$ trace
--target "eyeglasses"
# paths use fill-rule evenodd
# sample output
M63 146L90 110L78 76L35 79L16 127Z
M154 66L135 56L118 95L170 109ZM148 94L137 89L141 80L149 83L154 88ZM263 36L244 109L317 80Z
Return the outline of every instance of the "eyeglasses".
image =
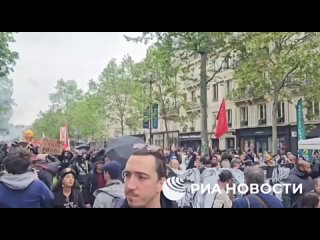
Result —
M162 148L157 146L151 145L150 145L142 143L137 143L139 144L134 144L133 147L133 149L137 150L144 149L145 149L150 152L159 152L161 149Z

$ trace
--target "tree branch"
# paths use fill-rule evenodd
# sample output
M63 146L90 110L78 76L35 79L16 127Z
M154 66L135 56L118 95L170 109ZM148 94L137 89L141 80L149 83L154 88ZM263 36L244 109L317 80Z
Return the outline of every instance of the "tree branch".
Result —
M274 62L271 58L271 56L269 56L269 59L271 63L275 66L277 65L274 63Z
M211 81L212 81L215 76L221 71L223 65L229 57L230 55L233 50L234 49L231 49L224 58L219 68L218 67L218 71L217 69L212 76L207 80L207 84Z
M289 75L299 67L300 63L299 61L285 76L282 81L282 83L279 89L278 88L279 91L284 87L285 83L286 80Z
M305 39L311 36L312 34L313 33L308 33L310 34L307 34L303 37L299 39L295 40L295 41L294 43L290 45L289 49L284 55L284 57L288 55L292 49Z
M280 40L279 44L280 50L282 48L283 44L284 43L294 35L295 34L289 35L291 34L288 34L284 35L284 37Z
M173 33L177 36L184 38L186 41L192 41L191 37L187 35L183 34L179 32L178 32Z

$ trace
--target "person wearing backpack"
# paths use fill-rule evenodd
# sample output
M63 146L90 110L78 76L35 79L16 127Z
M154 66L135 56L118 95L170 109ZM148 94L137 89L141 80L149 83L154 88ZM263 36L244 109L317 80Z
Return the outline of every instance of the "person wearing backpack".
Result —
M233 203L232 208L283 208L283 205L281 201L275 196L271 194L265 193L260 192L262 191L257 191L259 192L255 194L250 192L243 197L237 198ZM259 186L259 189L265 182L265 177L264 173L262 169L258 167L249 167L244 170L244 176L246 184L250 190L250 184L254 184Z
M124 184L119 180L121 176L121 164L116 161L112 161L107 163L104 167L104 175L106 182L106 186L103 188L97 189L93 194L95 198L93 206L93 208L118 208L118 202L122 204L120 204L121 206L124 201L125 197Z

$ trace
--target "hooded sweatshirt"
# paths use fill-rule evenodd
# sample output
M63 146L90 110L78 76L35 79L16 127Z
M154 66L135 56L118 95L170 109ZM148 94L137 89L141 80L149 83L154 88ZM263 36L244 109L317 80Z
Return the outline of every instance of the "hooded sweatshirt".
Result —
M50 204L54 197L52 193L46 185L42 181L35 179L35 175L31 172L29 172L22 174L5 174L0 177L0 208L38 208L46 206Z
M124 186L124 184L119 180L110 179L107 183L105 188L103 188L96 190L93 194L95 198L96 196L93 206L93 208L113 208L113 204L114 206L117 199L125 199Z

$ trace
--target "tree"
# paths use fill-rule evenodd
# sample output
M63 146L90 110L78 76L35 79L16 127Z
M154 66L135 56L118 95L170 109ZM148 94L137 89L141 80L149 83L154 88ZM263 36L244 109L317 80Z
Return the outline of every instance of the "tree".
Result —
M168 44L158 44L157 46L153 46L149 49L145 61L144 59L145 72L148 73L149 72L156 73L151 81L153 85L151 98L149 104L150 107L153 103L159 104L160 110L159 118L164 120L165 130L166 134L165 135L166 139L165 143L165 147L169 147L169 135L168 122L171 121L176 122L182 125L186 123L188 117L181 115L181 109L187 109L189 105L185 98L183 93L180 88L179 81L177 76L179 69L177 66L173 66L171 60L173 56L172 45L167 43Z
M141 84L133 79L133 75L134 67L134 63L130 56L125 56L120 65L117 65L116 60L112 59L108 64L99 78L98 87L98 94L104 105L106 112L106 117L112 122L119 123L121 127L121 133L123 136L126 125L129 129L137 130L140 126L140 121L142 114L142 107L140 104L143 94ZM137 98L138 95L140 99Z
M238 90L236 96L242 94L244 89L249 87L255 90L251 92L252 97L259 97L269 99L273 103L272 116L272 150L275 155L277 147L277 122L278 104L283 100L291 101L292 96L304 96L308 98L318 97L320 93L320 83L319 79L320 69L320 60L319 37L319 33L309 32L255 32L253 33L245 33L245 41L242 41L241 52L239 55L240 61L239 68L236 70L234 78L237 82L238 86Z
M13 71L13 67L15 64L15 62L18 58L18 53L11 51L9 47L9 43L14 42L13 33L9 32L0 32L0 128L7 128L8 123L12 115L13 110L12 109L14 102L12 98L13 90L13 84L12 79L8 78L9 73Z
M72 133L76 133L75 137L79 138L94 139L105 139L105 127L106 129L105 121L104 112L101 112L99 108L97 108L95 96L88 93L86 93L85 97L80 101L74 102L68 107L67 112L68 118L70 122L72 127L70 130Z
M3 77L0 77L0 128L6 128L11 117L13 112L12 105L13 107L14 102L12 98L13 90L13 81L4 75Z
M35 134L35 139L37 139L42 138L42 134L45 133L45 137L55 139L60 139L60 127L64 126L65 120L65 116L62 111L58 110L59 111L53 111L52 109L46 112L40 112L37 119L36 119L32 125L32 128Z
M52 104L51 108L55 110L61 110L67 108L68 104L73 103L71 102L77 101L81 99L83 95L83 91L82 90L78 88L77 82L74 80L68 80L66 81L62 79L59 79L55 87L56 91L55 93L49 95L50 100Z
M186 77L183 79L188 80L192 79L193 81L200 82L200 101L201 123L201 134L202 146L204 146L203 153L208 154L208 140L207 109L207 89L208 85L222 69L228 59L234 52L233 37L238 37L233 34L225 32L151 32L153 33L147 32L140 37L136 38L125 37L129 40L146 42L156 37L158 43L171 43L176 54L176 58L190 63L182 70L187 74L192 68L192 64L190 64L191 56L195 56L200 60L195 64L199 64L200 70L199 76L195 77ZM210 63L214 63L213 66L210 67ZM217 65L219 59L221 63ZM208 61L209 57L212 61Z
M10 50L9 46L9 42L10 43L15 41L12 32L0 32L0 77L2 77L6 76L11 72L13 71L13 66L15 65L15 61L19 58L18 53Z
M45 137L59 139L60 137L59 129L67 123L68 125L68 132L70 137L73 137L74 129L73 119L78 117L78 116L70 114L70 109L74 108L76 103L77 103L83 99L83 94L82 90L78 88L76 81L72 80L66 81L62 79L57 81L55 89L56 89L55 93L49 95L51 103L50 109L46 112L40 112L38 117L33 124L33 128L35 132L35 138L41 138L43 132L47 136Z

